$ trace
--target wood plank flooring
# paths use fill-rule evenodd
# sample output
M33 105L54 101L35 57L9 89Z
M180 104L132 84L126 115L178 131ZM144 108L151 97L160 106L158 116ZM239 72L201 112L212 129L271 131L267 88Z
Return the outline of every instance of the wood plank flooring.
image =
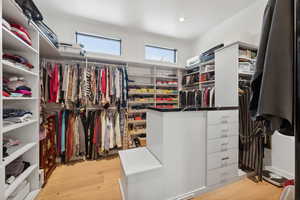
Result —
M121 200L121 195L119 189L118 179L120 178L120 162L118 158L114 158L110 159L97 161L89 161L77 163L73 165L67 165L59 166L53 173L45 188L41 192L37 200ZM257 184L247 179L243 180L227 186L218 190L204 195L193 200L278 200L280 195L281 189L275 187L267 183L261 183Z

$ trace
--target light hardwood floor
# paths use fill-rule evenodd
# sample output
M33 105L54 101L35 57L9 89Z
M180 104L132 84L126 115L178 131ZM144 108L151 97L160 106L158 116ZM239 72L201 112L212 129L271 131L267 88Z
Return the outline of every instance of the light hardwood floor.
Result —
M97 161L90 161L77 163L73 165L64 165L59 167L55 170L45 188L41 192L37 200L121 200L121 195L119 189L118 180L120 176L120 167L118 158L114 158L110 159ZM278 200L280 195L281 189L275 187L267 183L262 183L256 184L249 180L245 179L236 183L232 184L213 192L204 195L193 200Z

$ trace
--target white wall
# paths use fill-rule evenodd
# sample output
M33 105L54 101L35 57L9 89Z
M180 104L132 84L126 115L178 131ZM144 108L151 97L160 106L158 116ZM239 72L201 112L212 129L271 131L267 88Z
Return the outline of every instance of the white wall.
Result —
M239 41L245 42L258 45L260 36L263 15L267 0L258 0L249 7L241 11L234 16L226 20L222 23L212 29L207 31L204 35L199 36L193 45L193 55L198 55L203 52L219 44L223 43L226 45L234 42Z
M190 56L192 51L189 44L192 44L186 40L181 40L153 34L143 32L139 32L131 29L130 30L125 27L121 27L117 26L93 21L81 18L75 18L67 16L60 16L50 15L46 13L45 18L46 22L49 26L49 27L55 31L59 38L60 42L76 43L75 32L81 32L90 33L103 36L122 39L122 58L134 62L144 62L144 44L151 44L158 45L164 47L174 48L178 49L178 53L177 66L184 67L185 60Z
M293 137L281 135L281 134L277 132L276 131L272 137L272 141L271 160L271 167L283 175L285 175L289 177L290 178L294 177L295 171L295 138Z

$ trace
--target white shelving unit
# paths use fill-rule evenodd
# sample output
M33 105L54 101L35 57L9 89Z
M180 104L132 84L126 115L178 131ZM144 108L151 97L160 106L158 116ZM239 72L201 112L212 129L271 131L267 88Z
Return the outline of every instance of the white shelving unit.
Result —
M132 140L138 137L143 134L146 134L146 127L147 125L145 119L147 110L146 108L150 106L164 106L171 105L176 108L179 104L178 93L181 82L182 69L171 67L167 67L164 65L145 65L134 63L128 63L127 67L128 71L129 80L133 80L135 82L129 82L129 93L128 112L127 129L129 145L129 148L134 147ZM173 98L177 100L175 101L159 100L163 98ZM166 84L171 81L177 82L175 84ZM167 91L176 91L174 92L165 92ZM167 76L171 74L175 76ZM159 81L163 81L162 83L158 83ZM134 117L141 117L137 119Z
M239 68L241 61L241 59L249 62L253 62L254 60L248 57L243 56L239 54L240 49L247 50L257 50L257 47L253 45L241 42L235 42L220 49L215 52L215 68L216 72L215 73L216 79L215 84L216 88L215 92L216 96L215 100L216 102L216 106L239 106L239 96L238 92L239 84L239 76L250 76L254 74L250 72L239 72Z
M35 25L31 23L29 23L22 11L15 3L13 0L1 0L1 16L10 23L16 23L21 25L27 29L30 35L32 42L31 46L25 42L9 30L1 25L1 34L0 41L1 49L0 78L0 88L2 92L3 75L13 75L21 77L24 77L29 86L32 90L32 97L3 97L1 91L0 100L0 143L1 147L0 154L0 200L6 200L18 187L23 181L27 180L30 185L30 190L25 199L28 200L33 200L38 194L40 189L39 176L39 91L39 57L41 36ZM12 125L6 126L3 125L3 108L16 108L30 110L33 114L33 118L29 121ZM5 172L8 165L21 156L23 160L30 163L30 167L28 168L16 178L14 182L5 187ZM3 52L7 52L19 55L25 57L34 67L34 69L30 70L23 68L23 67L2 59ZM2 149L4 136L10 136L19 140L21 144L7 150L9 155L3 159L3 154Z

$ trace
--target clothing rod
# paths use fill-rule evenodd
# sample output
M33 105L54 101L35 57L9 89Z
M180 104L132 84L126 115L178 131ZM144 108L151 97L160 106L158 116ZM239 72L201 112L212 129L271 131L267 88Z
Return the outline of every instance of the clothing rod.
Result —
M45 61L52 62L56 62L69 63L67 62L76 63L88 64L101 65L112 66L119 67L123 67L127 65L123 63L124 64L118 64L106 62L98 62L86 61L82 60L66 59L44 59Z

